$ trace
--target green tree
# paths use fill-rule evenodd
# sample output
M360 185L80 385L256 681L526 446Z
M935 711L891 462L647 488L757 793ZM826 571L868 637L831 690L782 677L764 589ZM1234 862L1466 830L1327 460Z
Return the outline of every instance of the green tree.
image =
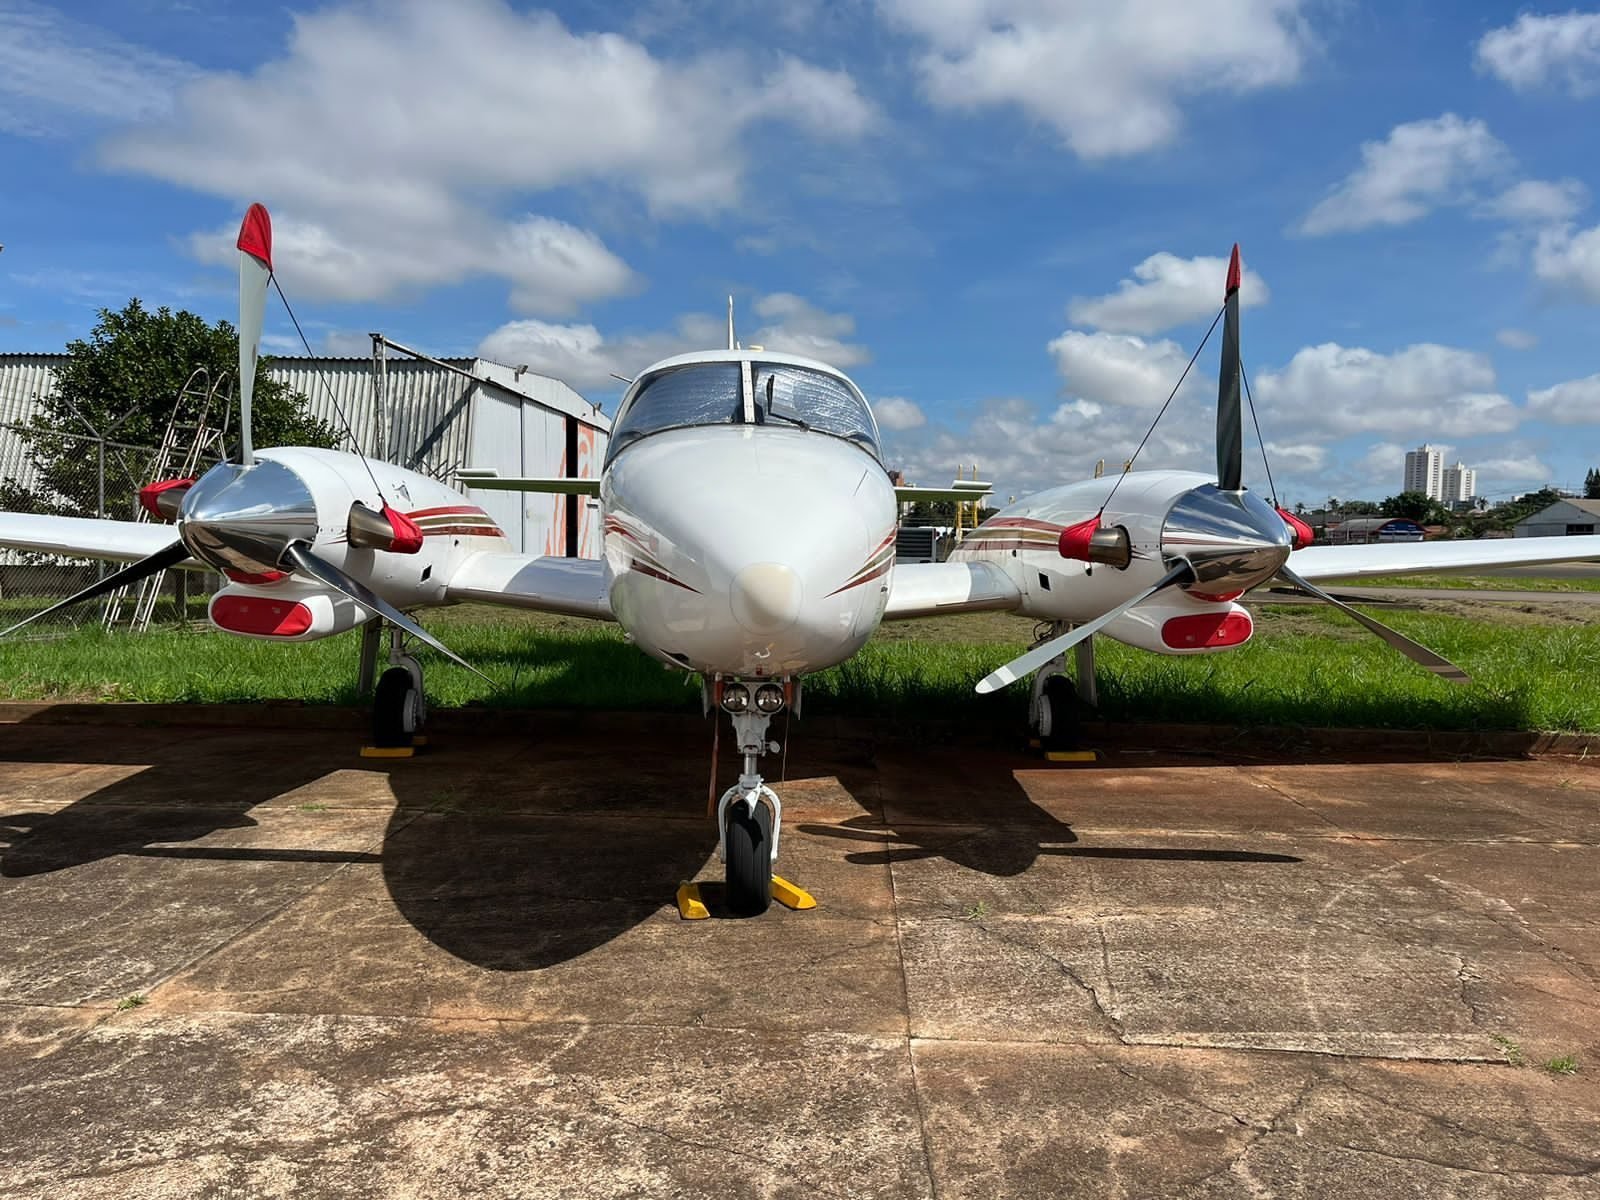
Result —
M1414 491L1405 491L1397 495L1385 499L1380 506L1382 515L1390 517L1404 518L1414 521L1420 522L1427 517L1434 506L1434 502L1423 493Z
M237 372L237 331L225 320L212 325L190 311L146 310L136 297L120 311L103 309L89 337L71 342L53 394L38 398L38 408L24 433L40 482L32 495L8 483L0 487L0 508L94 513L97 501L96 450L88 425L109 433L113 442L154 448L160 443L184 387L196 369L204 368L213 383ZM335 430L306 412L304 396L267 377L267 359L258 361L253 400L253 438L255 446L296 445L331 447L339 440ZM106 515L127 519L137 505L133 489L146 480L129 478L144 465L127 462L122 454L107 450ZM229 457L237 457L240 434L236 399L227 415ZM176 414L180 424L197 421L200 400L190 400ZM223 415L215 404L208 418L214 425ZM236 387L228 386L220 394L236 398Z
M1584 498L1589 499L1600 499L1600 469L1591 468L1586 474L1585 481Z

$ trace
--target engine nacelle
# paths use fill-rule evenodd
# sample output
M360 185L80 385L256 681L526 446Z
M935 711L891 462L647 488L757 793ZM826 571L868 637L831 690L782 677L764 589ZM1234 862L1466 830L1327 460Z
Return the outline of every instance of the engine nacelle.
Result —
M232 585L219 590L211 599L207 613L213 625L226 632L240 636L280 642L303 642L315 640L352 629L370 619L369 613L347 597L306 583L287 580L271 586L250 586Z
M1246 607L1235 603L1208 604L1178 599L1166 601L1157 598L1139 606L1107 625L1103 632L1114 639L1152 652L1175 655L1207 653L1236 648L1246 643L1253 634L1253 621Z

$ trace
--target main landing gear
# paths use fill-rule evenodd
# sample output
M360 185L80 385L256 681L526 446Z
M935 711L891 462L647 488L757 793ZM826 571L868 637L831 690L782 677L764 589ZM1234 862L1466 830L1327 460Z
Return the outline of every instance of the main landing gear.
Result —
M405 651L403 630L389 625L389 665L378 679L373 699L372 744L362 749L363 757L409 757L424 740L421 733L427 714L422 668L416 658ZM362 683L367 683L373 671L382 629L380 622L376 632L370 625L363 643Z
M1097 704L1093 637L1074 646L1075 671L1069 676L1065 655L1057 656L1038 670L1034 679L1029 708L1029 740L1054 761L1092 761L1096 753L1081 746L1084 718ZM1070 626L1062 621L1050 624L1043 637L1052 638L1069 631Z

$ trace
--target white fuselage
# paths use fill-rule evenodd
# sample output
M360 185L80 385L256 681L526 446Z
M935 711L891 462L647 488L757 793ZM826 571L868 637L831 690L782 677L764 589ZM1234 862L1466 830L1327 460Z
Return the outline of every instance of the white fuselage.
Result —
M722 425L664 430L620 451L605 473L601 490L611 608L638 646L667 662L700 672L760 678L796 675L833 665L854 655L877 627L886 603L892 568L896 509L893 489L880 463L858 446L827 434L777 426Z

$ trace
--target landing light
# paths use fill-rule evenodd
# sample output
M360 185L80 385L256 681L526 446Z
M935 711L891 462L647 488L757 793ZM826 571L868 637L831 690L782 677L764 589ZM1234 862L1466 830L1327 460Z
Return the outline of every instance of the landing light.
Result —
M750 692L743 684L731 683L724 686L721 703L724 710L731 714L736 714L746 712L750 705Z
M784 696L783 689L776 684L768 683L760 686L755 693L755 705L761 712L769 715L776 713L784 707Z

